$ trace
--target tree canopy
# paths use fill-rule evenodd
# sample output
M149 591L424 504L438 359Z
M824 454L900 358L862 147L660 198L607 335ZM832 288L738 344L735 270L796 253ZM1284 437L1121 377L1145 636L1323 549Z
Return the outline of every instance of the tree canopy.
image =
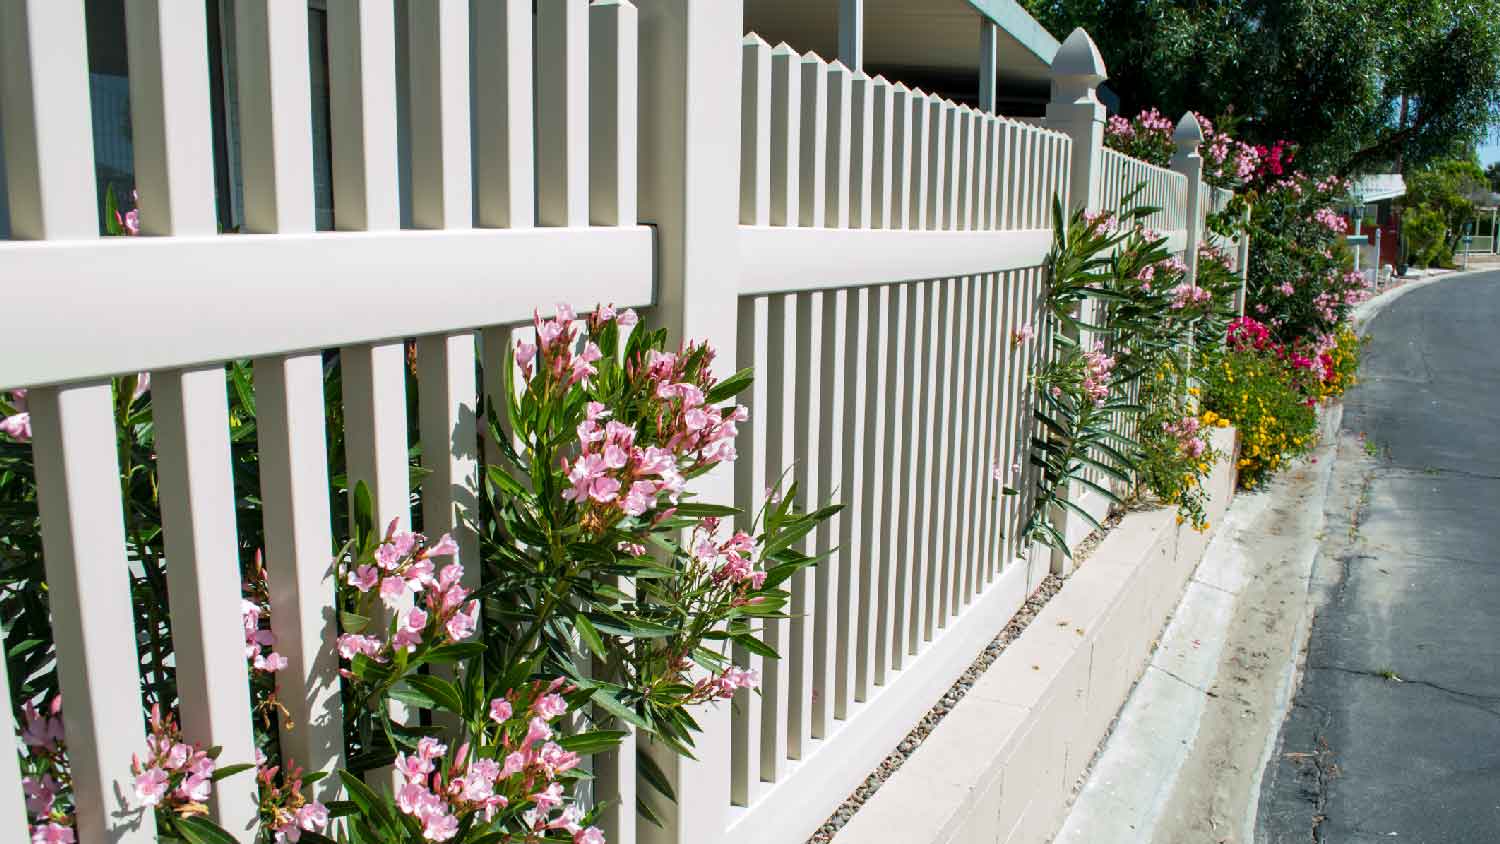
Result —
M1060 37L1081 25L1094 37L1126 114L1154 105L1170 115L1192 110L1213 117L1233 117L1237 136L1268 144L1282 137L1299 143L1301 163L1347 174L1418 165L1472 149L1500 115L1500 16L1490 3L1461 0L1221 0L1021 0L1043 25Z

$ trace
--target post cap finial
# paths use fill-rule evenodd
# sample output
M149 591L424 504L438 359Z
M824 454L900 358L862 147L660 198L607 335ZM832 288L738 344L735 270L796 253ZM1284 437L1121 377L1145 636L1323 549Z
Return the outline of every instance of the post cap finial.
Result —
M1064 40L1054 57L1052 64L1052 73L1054 77L1081 77L1093 84L1104 81L1107 77L1106 67L1096 45L1084 29L1079 26Z
M1204 134L1200 123L1197 117L1193 112L1189 111L1184 114L1177 124L1173 136L1174 144L1180 149L1200 146L1204 140Z

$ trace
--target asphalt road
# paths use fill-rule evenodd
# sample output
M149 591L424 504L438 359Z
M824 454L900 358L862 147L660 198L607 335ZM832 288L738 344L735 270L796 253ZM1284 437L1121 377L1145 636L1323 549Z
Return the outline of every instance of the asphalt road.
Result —
M1382 842L1458 844L1500 841L1500 356L1500 272L1461 277L1410 291L1386 307L1372 322L1360 383L1345 397L1344 433L1366 437L1344 509L1355 517L1329 521L1313 577L1327 587L1311 628L1304 676L1263 781L1256 833L1259 842Z

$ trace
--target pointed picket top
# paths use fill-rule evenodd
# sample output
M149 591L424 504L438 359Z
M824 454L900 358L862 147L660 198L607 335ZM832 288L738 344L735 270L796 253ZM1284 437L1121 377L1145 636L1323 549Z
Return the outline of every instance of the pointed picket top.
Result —
M772 50L773 55L787 55L795 57L799 56L798 52L785 41L780 41Z
M828 67L830 75L838 73L848 74L852 73L848 67L837 58L828 63Z
M1199 121L1195 114L1190 111L1184 114L1177 124L1173 136L1173 140L1178 150L1183 151L1194 151L1204 142L1204 134Z
M828 64L815 51L809 51L802 55L802 61L806 64L814 64L826 66Z
M751 32L742 37L742 46L756 46L754 45L764 46L769 48L769 44L757 33Z
M1057 77L1068 77L1087 81L1093 86L1107 79L1107 71L1101 55L1092 39L1082 27L1074 29L1061 45L1054 57L1052 64L1052 76Z

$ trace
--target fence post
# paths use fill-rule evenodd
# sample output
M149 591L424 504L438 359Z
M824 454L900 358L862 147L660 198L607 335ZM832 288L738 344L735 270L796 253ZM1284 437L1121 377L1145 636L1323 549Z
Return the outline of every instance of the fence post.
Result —
M739 189L743 0L640 0L639 180L641 220L657 226L657 301L649 319L674 337L708 341L718 352L714 374L721 378L731 374L737 343ZM677 795L674 803L644 785L640 795L663 821L659 827L643 820L636 826L641 844L696 844L723 839L730 800L731 708L720 704L695 715L703 731L696 737L695 758L680 757L659 743L646 746L647 753L662 769ZM694 490L706 501L733 502L734 485L732 467L724 466L694 480Z
M1106 109L1097 96L1097 86L1108 77L1097 46L1082 28L1075 28L1059 48L1052 65L1052 95L1046 110L1046 128L1062 132L1071 138L1069 206L1064 208L1065 215L1072 210L1099 211L1101 204L1102 154ZM1088 524L1078 515L1059 507L1051 514L1054 524L1070 549L1088 533ZM1072 559L1061 549L1052 549L1051 571L1066 576L1072 569ZM1084 495L1080 485L1073 485L1067 494L1070 500L1081 503ZM1093 322L1092 306L1085 304L1086 311L1079 315L1087 322ZM1051 223L1051 206L1049 201L1045 217Z
M1052 67L1052 94L1046 109L1046 128L1064 133L1072 139L1070 179L1072 207L1092 211L1099 210L1101 194L1100 177L1106 109L1097 96L1097 85L1107 78L1106 68L1094 42L1082 28L1076 28L1063 43L1056 54Z
M1200 229L1202 225L1201 210L1203 160L1198 150L1205 137L1197 118L1192 112L1186 112L1179 121L1174 132L1173 139L1176 150L1171 161L1171 170L1186 177L1186 192L1184 258L1187 268L1184 279L1188 285L1196 285L1196 272L1198 264L1198 247L1202 233Z
M1242 227L1238 241L1238 253L1236 267L1240 282L1236 303L1239 316L1244 317L1247 304L1247 290L1248 268L1250 249L1250 233L1251 209L1247 206L1244 211ZM1379 247L1380 231L1377 227L1375 234L1375 272L1378 279L1379 265Z

